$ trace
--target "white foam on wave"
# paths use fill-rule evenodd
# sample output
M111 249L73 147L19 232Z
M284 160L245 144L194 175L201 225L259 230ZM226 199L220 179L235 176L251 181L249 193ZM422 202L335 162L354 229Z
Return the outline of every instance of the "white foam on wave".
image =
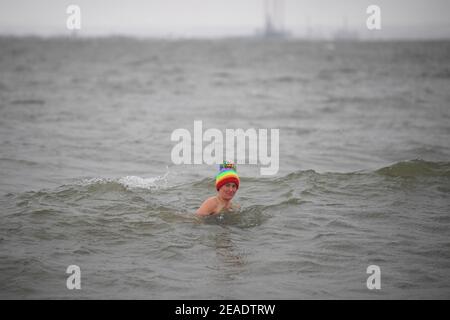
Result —
M143 178L136 176L126 176L121 178L116 181L128 189L140 188L143 189L154 189L159 187L159 184L156 183L162 179L160 177L148 178Z
M102 184L114 181L112 179L100 178L87 178L80 181L75 182L75 185L86 186L92 185L95 184Z
M128 189L140 188L143 189L151 189L160 188L167 185L167 177L170 171L167 171L164 175L155 177L148 178L144 178L136 176L128 176L118 179L118 183L122 184L124 186Z
M160 176L147 178L143 178L138 176L127 176L116 179L100 178L92 178L84 179L77 183L78 184L83 186L87 186L95 184L118 183L128 189L134 189L138 188L143 189L153 189L160 188L167 185L167 177L170 171L167 171L164 175Z

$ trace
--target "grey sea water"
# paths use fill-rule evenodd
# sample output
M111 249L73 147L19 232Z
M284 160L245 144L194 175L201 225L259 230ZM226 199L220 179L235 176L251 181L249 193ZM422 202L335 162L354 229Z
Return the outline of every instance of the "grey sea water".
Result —
M411 299L450 299L450 42L309 42L244 39L214 40L138 40L122 38L84 39L5 38L0 38L0 299L106 298L143 299L378 299L404 298ZM169 137L178 127L193 131L194 120L202 120L204 128L278 128L280 132L280 167L277 176L261 176L256 165L237 165L242 181L235 200L243 206L240 212L197 220L192 214L206 197L214 195L214 177L218 168L206 165L173 165L170 154L175 144ZM78 265L81 270L81 290L66 289L67 266ZM366 284L370 264L381 268L381 290L369 290Z

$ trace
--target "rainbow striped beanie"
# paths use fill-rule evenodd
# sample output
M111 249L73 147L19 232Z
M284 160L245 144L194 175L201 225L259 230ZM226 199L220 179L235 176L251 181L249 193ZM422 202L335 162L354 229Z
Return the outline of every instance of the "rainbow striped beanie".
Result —
M224 185L228 183L235 183L238 189L239 187L240 179L236 172L236 167L233 163L224 162L224 163L220 165L220 171L216 176L216 186L217 192Z

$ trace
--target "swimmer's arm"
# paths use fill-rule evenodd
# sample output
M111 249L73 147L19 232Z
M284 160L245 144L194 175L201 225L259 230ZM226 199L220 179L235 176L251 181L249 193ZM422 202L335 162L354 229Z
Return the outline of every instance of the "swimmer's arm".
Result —
M205 200L198 210L196 211L196 215L201 216L206 216L210 215L214 213L217 206L217 203L215 199L214 198L210 198L206 200Z

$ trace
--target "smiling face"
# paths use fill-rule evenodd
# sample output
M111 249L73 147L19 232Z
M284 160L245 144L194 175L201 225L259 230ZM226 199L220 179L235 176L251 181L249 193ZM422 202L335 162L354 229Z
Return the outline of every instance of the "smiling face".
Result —
M220 188L218 192L220 197L225 200L231 200L234 196L237 190L237 185L234 183L227 183Z

